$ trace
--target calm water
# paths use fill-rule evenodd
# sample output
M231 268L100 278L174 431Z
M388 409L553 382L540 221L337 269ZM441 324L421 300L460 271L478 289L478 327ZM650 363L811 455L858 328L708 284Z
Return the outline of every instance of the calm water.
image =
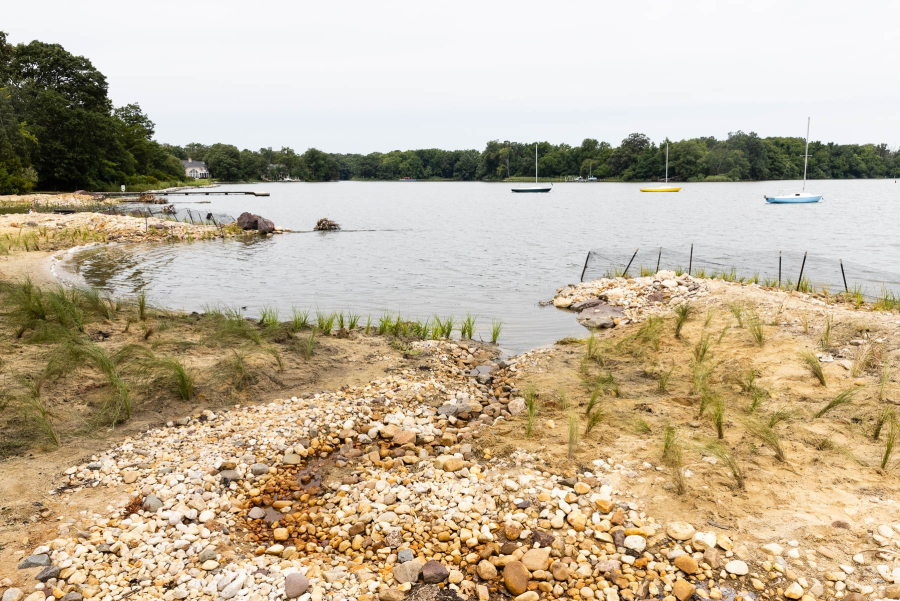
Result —
M641 194L637 184L557 184L549 194L511 194L509 184L364 182L260 184L253 187L271 192L269 198L209 196L212 203L178 205L236 216L245 209L273 220L278 227L309 231L320 217L340 222L345 232L286 234L255 242L217 241L187 245L113 246L78 252L71 266L90 284L125 296L144 288L154 303L193 311L218 302L245 307L251 317L264 306L278 306L286 320L292 307L327 310L348 310L376 317L386 310L412 316L477 314L482 336L488 337L491 318L503 320L502 348L513 353L549 343L564 336L583 333L571 314L537 304L552 297L557 287L578 281L587 251L593 248L685 248L695 242L695 256L713 252L730 257L752 252L775 256L779 250L813 253L894 272L900 238L900 185L890 181L814 181L807 188L825 195L825 201L815 205L767 206L762 195L799 184L792 182L686 184L678 194ZM225 189L248 189L245 184Z

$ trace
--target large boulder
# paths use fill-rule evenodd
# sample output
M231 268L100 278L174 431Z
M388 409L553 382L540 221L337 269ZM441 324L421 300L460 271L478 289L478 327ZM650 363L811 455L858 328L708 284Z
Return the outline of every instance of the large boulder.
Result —
M248 212L244 212L237 218L237 225L244 230L254 230L265 234L273 232L275 227L273 222L258 215L252 214Z

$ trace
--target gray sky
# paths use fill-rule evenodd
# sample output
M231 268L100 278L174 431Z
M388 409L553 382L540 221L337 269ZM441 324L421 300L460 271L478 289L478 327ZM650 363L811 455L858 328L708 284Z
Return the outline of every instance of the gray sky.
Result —
M617 144L628 134L639 130L657 141L711 135L721 138L739 129L765 135L805 135L806 117L811 115L813 140L900 144L900 87L893 69L900 36L900 1L653 0L542 2L531 1L382 2L347 0L326 2L268 1L113 2L109 0L4 2L0 26L16 44L34 39L62 44L70 52L88 57L108 78L112 100L118 105L137 101L157 124L157 138L170 144L227 142L246 148L290 146L301 151L311 146L333 152L365 152L428 147L481 149L489 139L544 140L577 144L587 136Z

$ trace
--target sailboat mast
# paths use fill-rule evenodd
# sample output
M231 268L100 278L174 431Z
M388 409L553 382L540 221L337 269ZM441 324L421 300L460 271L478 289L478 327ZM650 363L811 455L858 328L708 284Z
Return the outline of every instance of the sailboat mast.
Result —
M666 146L666 159L665 178L665 182L666 184L668 180L667 176L668 168L668 166L669 145L667 141Z
M804 158L804 169L803 192L805 192L805 187L807 175L808 154L809 140L810 122L811 118L808 117L808 125L806 141L806 148Z
M538 181L538 146L536 142L535 151L535 171L536 169L535 182L537 185Z

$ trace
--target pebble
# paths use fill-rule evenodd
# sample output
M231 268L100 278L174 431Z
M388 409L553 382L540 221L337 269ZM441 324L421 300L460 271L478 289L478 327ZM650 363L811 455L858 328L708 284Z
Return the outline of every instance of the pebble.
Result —
M694 535L696 531L692 525L686 522L679 522L677 521L668 523L666 527L666 532L668 536L677 541L681 541L690 540Z
M285 590L285 596L290 599L296 598L306 593L310 585L310 581L305 575L297 573L290 573L285 578L284 586Z
M423 565L417 560L413 560L395 565L392 572L394 579L399 583L413 583L417 582L422 572Z
M733 574L739 576L746 576L749 572L749 568L747 564L743 561L739 560L732 560L725 564L725 569L728 573Z

